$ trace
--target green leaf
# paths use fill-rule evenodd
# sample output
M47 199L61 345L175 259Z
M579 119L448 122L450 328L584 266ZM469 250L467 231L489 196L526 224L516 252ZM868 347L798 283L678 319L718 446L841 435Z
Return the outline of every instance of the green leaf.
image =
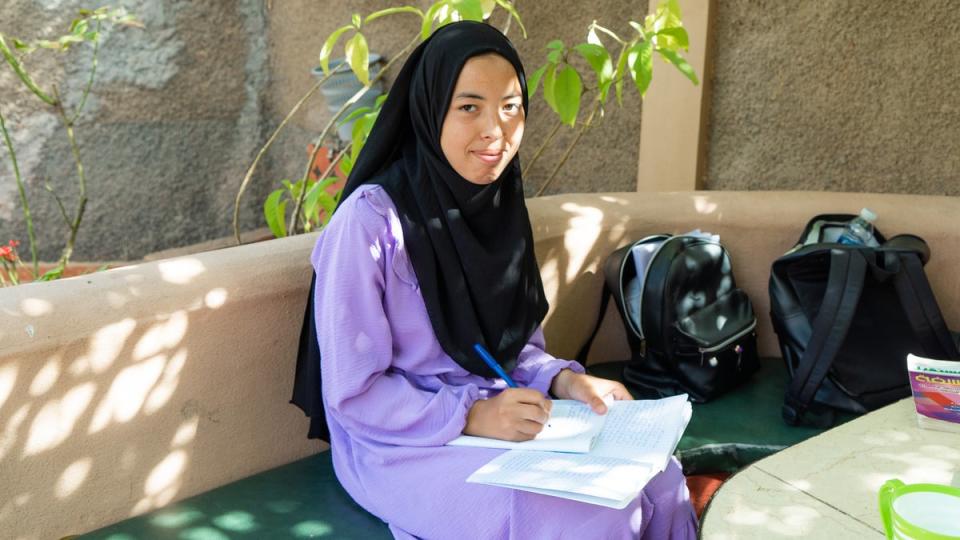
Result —
M317 199L318 202L328 216L333 213L336 208L337 204L337 198L332 196L324 190L319 193Z
M563 50L551 50L547 55L547 60L551 63L555 65L559 64L562 59Z
M369 52L367 42L365 38L361 33L357 32L345 45L345 54L347 62L361 83L365 85L370 85L369 74Z
M548 68L543 77L544 91L544 99L553 111L559 112L557 106L555 98L556 64L548 63Z
M610 56L606 49L602 46L588 43L583 43L573 47L591 66L596 74L598 80L601 84L608 81L612 80L614 70Z
M49 281L55 280L61 278L63 273L65 269L65 265L61 263L54 268L46 272L38 278L38 281L44 282Z
M666 28L682 27L682 14L677 0L665 0L658 5L655 12L652 24L648 24L648 30L657 33Z
M264 204L264 216L268 226L275 237L281 238L286 236L285 212L286 205L286 201L281 202L280 199L284 194L284 190L279 189L272 192L267 198Z
M340 28L333 32L326 40L320 52L319 60L324 73L329 73L329 60L336 43L344 32L352 29L353 27L349 25Z
M320 196L325 195L330 196L325 193L326 188L332 184L338 178L332 177L319 182L315 182L306 194L303 205L303 210L305 218L305 227L312 228L313 224L319 222L319 216L318 211Z
M658 47L675 51L680 49L685 50L689 50L689 39L687 31L682 27L674 27L670 28L666 28L657 33L657 43Z
M89 23L87 19L77 19L72 22L69 32L78 35L85 33L89 27Z
M446 0L439 0L430 7L424 16L421 28L421 40L425 40L432 34L432 25L438 14L439 10L447 4Z
M673 65L690 80L694 85L698 85L699 81L696 74L687 61L678 54L672 51L660 49L657 52Z
M338 127L343 125L360 116L368 113L374 109L370 107L363 106L365 107L360 107L354 110L349 114L337 122Z
M339 166L341 171L345 174L349 175L352 170L353 165L354 161L350 155L344 155L340 162Z
M527 85L528 99L532 99L545 72L549 64L545 64L535 71L527 80Z
M367 127L368 117L362 116L355 121L351 130L351 142L356 152L359 152L359 148L362 147L369 132L369 125Z
M561 120L572 127L575 123L579 110L582 91L582 82L580 76L574 68L568 65L564 67L557 76L554 91L554 95Z
M561 50L561 52L564 48L564 45L562 41L557 39L558 40L553 40L547 44L547 48L549 49L556 50Z
M480 0L452 0L451 4L458 13L462 20L483 21L483 9Z
M361 28L362 22L360 14L356 13L352 14L352 25L359 30Z
M364 19L363 23L366 24L381 17L401 13L413 13L423 18L423 12L416 8L411 6L403 6L401 7L396 7L384 9L373 13L369 15Z
M496 0L481 0L480 2L484 20L486 20L491 14L495 8L497 4Z
M642 97L644 97L652 79L653 64L652 60L653 56L653 45L649 42L639 42L631 48L631 52L628 56L628 62L630 66L630 72L638 91Z
M617 66L614 74L615 86L615 91L618 104L622 105L622 93L623 83L626 76L626 69L628 57L628 51L626 48L622 48L617 62Z
M511 2L507 0L496 0L497 4L507 11L510 15L517 23L520 27L523 38L526 39L527 37L527 32L523 24L519 14Z

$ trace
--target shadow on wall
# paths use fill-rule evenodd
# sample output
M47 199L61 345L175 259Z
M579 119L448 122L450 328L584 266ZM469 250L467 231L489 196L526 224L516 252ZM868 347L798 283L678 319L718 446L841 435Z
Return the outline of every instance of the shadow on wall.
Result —
M630 196L606 195L589 195L581 205L574 196L558 207L545 213L544 219L534 224L535 228L544 229L545 234L535 232L537 254L547 298L564 300L551 303L551 308L544 322L546 341L551 353L566 358L573 358L587 338L597 319L603 285L603 265L608 255L621 246L651 234L688 232L690 223L717 224L724 216L708 195L684 195L681 204L688 207L675 222L664 221L662 213L645 217L630 209L635 203ZM597 338L589 357L590 362L624 360L630 357L628 344L614 303L610 302ZM540 200L532 199L527 203L539 207ZM556 227L551 226L556 218L563 224Z
M0 529L22 538L48 538L83 532L302 456L318 449L316 443L306 445L303 417L287 403L292 382L294 352L308 281L293 276L309 272L305 252L299 251L300 264L266 277L291 283L280 288L304 290L298 297L268 286L258 288L206 268L203 257L171 259L53 283L26 285L1 291L0 342L7 344L0 356ZM260 426L273 426L258 440L244 435ZM247 272L255 279L271 272L268 267ZM270 311L280 301L284 309Z

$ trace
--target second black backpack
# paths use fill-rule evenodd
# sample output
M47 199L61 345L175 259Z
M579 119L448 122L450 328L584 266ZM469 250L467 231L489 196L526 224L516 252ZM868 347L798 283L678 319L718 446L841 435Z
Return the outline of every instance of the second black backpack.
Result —
M652 398L687 393L694 402L708 401L741 383L759 368L756 347L756 318L747 294L736 286L728 253L715 238L699 234L673 236L664 234L647 237L617 250L609 256L604 265L605 282L599 321L577 357L583 364L599 327L611 296L615 299L626 333L632 357L623 370L623 381L635 395Z
M834 411L863 413L911 395L906 365L907 353L939 359L959 358L957 339L947 328L923 269L930 255L928 245L918 236L904 234L886 240L879 231L875 232L879 247L853 246L836 243L845 223L854 215L817 215L806 226L796 246L773 263L769 285L772 321L790 377L782 410L784 421L789 424L810 423L803 415L809 411L815 412L814 423L832 424Z

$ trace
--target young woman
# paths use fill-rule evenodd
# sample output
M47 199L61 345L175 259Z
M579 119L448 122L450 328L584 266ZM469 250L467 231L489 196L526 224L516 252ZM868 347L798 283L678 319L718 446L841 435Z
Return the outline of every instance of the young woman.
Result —
M317 362L322 374L322 393L336 474L345 489L362 506L385 521L397 538L694 538L697 524L681 472L674 461L626 509L618 510L533 493L464 482L468 476L503 450L443 446L463 433L512 440L531 440L542 428L551 408L547 395L586 402L599 414L607 412L602 398L631 399L622 384L585 375L580 365L547 355L540 326L547 307L535 257L517 157L527 110L527 91L520 59L507 38L486 23L460 22L440 28L412 54L400 72L345 187L341 204L318 240L311 259L316 271L312 314L316 326L306 333L305 348L319 345L319 354L300 355L295 402L317 414ZM520 386L512 389L473 350L479 342Z

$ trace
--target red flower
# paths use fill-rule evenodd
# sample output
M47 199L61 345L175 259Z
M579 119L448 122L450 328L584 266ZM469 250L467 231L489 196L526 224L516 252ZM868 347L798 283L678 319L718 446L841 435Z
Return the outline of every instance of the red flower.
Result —
M17 262L17 255L16 248L20 245L19 241L14 240L10 240L7 246L0 246L0 259L4 259L11 262Z

